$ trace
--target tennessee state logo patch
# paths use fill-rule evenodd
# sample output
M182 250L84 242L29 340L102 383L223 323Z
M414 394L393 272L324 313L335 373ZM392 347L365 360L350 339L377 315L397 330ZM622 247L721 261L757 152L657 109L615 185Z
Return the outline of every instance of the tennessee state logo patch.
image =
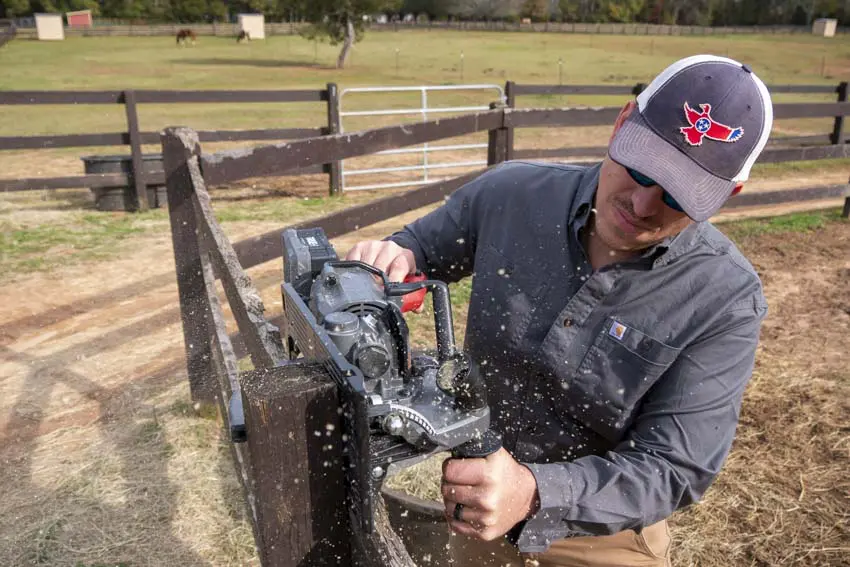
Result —
M743 127L731 127L714 121L710 116L711 104L699 104L701 112L694 111L685 101L684 110L686 119L690 126L680 128L680 132L684 135L686 141L693 146L701 146L704 138L724 142L736 142L741 138L744 132Z

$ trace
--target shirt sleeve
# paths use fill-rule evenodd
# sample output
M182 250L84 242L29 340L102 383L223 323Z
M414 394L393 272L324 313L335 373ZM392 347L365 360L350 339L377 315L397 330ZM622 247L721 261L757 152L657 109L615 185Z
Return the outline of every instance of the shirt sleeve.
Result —
M543 464L526 464L537 480L541 508L520 530L517 542L522 552L542 552L556 539L573 536L612 534L627 529L639 530L671 515L674 511L697 501L712 483L730 450L735 434L744 390L752 372L761 322L768 310L762 299L761 303L727 313L721 320L720 330L685 348L675 362L647 394L635 422L622 442L606 454L581 457L574 461Z
M407 225L401 230L386 238L413 252L417 268L429 277L450 283L458 281L472 273L479 225L488 201L492 200L492 189L499 186L501 177L498 173L505 167L503 163L486 171L447 197L444 204L430 213Z

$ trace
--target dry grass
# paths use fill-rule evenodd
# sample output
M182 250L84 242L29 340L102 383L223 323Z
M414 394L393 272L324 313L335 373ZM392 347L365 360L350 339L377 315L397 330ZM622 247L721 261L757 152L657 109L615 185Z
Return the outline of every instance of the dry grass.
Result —
M197 416L191 406L180 401L188 396L182 384L165 392L115 420L85 426L63 428L18 448L18 457L10 459L5 477L17 480L4 488L0 509L0 565L41 565L79 567L83 565L200 565L244 566L256 563L251 526L244 516L241 491L226 443L220 439L216 417Z

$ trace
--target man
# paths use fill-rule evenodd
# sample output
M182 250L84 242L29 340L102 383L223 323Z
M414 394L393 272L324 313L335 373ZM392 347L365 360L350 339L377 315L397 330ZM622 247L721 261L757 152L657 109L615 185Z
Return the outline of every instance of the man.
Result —
M669 565L670 539L665 520L671 513L698 500L717 475L733 441L743 392L753 367L760 326L767 309L759 277L733 244L707 221L743 185L772 128L772 106L767 89L745 64L713 56L695 56L678 61L663 71L636 100L625 105L615 123L606 158L593 168L513 162L494 167L456 192L443 206L383 241L359 242L347 256L376 265L396 281L419 268L433 278L454 281L473 273L465 347L486 375L493 428L502 435L503 449L484 459L449 459L444 463L442 488L448 521L455 534L451 549L457 565L522 565L524 560L552 566Z

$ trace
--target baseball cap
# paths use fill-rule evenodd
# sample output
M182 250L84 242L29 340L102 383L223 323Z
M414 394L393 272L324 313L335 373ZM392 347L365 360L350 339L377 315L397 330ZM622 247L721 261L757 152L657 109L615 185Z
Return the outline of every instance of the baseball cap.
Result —
M619 164L636 170L652 178L677 201L692 220L703 221L711 217L729 197L736 185L747 180L751 169L766 143L772 128L773 108L767 88L748 66L732 59L710 55L697 55L679 60L660 73L637 98L637 107L625 121L609 147L609 157Z

